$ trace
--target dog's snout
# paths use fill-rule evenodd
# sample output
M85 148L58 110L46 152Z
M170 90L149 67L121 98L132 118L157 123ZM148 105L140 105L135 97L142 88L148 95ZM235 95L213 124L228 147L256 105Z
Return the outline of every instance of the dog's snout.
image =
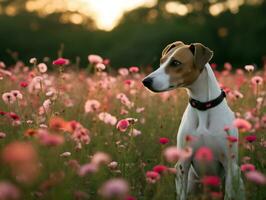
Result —
M145 87L150 88L152 85L153 79L149 77L145 78L142 82L143 83Z

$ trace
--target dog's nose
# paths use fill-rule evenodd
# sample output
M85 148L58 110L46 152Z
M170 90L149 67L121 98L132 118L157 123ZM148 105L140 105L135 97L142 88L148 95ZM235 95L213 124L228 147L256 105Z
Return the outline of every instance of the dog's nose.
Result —
M153 80L152 78L148 77L146 78L141 82L143 83L145 87L150 88L152 84Z

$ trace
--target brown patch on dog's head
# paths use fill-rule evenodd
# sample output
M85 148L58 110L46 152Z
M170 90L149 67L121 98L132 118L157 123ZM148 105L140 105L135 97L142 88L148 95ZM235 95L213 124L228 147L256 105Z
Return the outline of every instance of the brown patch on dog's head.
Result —
M183 87L192 84L197 78L201 72L204 68L205 64L209 62L213 55L213 53L210 49L199 43L194 43L190 45L186 45L179 41L169 45L164 49L162 53L161 64L168 61L166 66L165 71L170 77L170 88L179 87Z

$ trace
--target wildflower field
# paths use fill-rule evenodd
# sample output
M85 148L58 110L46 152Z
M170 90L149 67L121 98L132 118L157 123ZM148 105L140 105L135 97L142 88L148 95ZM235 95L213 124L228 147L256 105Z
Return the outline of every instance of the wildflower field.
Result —
M181 89L158 94L152 93L144 88L141 81L145 75L145 67L132 66L120 68L116 70L112 68L108 60L96 55L89 55L88 60L88 67L80 70L76 65L67 59L61 58L51 61L40 61L34 58L26 62L18 61L11 67L0 61L0 195L0 200L19 199L27 200L34 199L47 199L51 200L68 199L80 200L85 199L96 200L107 199L130 200L175 200L175 163L178 159L191 156L191 148L176 149L176 136L182 115L186 107L188 98L185 90ZM265 138L266 130L266 67L256 71L252 65L243 66L232 69L231 63L225 63L222 70L216 70L216 64L211 65L221 85L227 95L227 99L231 108L236 114L236 121L232 122L232 126L237 126L240 131L240 138L228 137L228 146L239 139L239 162L245 184L246 195L248 200L266 200L266 142ZM222 199L221 182L217 177L204 177L201 181L205 191L193 199Z

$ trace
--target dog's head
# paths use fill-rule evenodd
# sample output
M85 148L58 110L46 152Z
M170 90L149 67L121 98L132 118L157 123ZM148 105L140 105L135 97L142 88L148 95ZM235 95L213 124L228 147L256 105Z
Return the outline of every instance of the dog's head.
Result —
M189 45L185 45L182 41L178 41L168 45L162 52L162 56L160 60L160 67L156 70L143 79L143 83L146 87L152 91L157 92L161 92L170 90L176 88L181 87L185 87L193 83L197 78L203 69L205 64L209 62L213 55L213 53L211 50L200 43L194 43Z

